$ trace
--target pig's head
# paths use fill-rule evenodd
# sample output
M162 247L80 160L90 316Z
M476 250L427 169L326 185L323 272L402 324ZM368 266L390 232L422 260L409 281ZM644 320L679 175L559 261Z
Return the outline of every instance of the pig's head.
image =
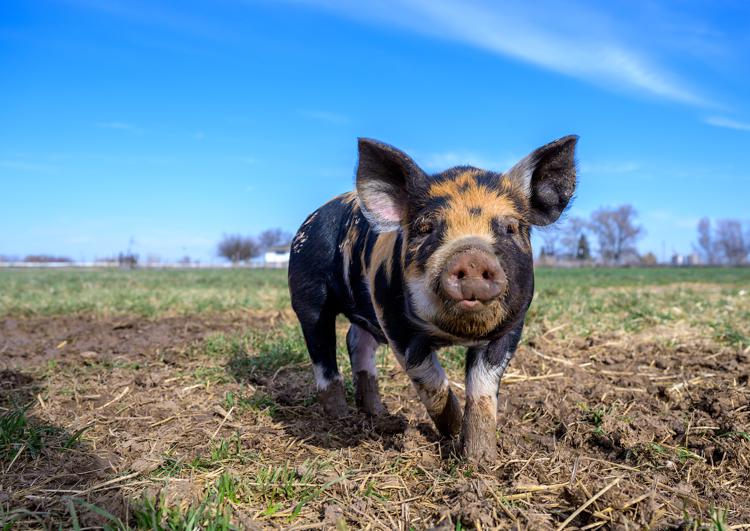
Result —
M360 139L356 187L361 209L374 229L383 233L401 229L403 234L401 258L411 311L423 325L433 331L468 340L486 338L514 324L527 308L533 295L533 264L530 237L531 227L549 225L558 219L573 195L576 183L574 154L577 136L567 136L535 150L504 174L466 166L453 168L432 176L427 175L409 156L392 146L368 139Z

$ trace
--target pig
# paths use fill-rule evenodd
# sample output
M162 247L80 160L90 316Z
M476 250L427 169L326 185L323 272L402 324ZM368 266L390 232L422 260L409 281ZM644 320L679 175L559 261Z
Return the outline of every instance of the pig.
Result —
M408 155L391 145L367 138L359 138L355 190L335 197L308 216L292 240L288 274L292 306L298 318L312 363L318 399L326 415L336 418L350 414L342 378L337 366L335 321L341 313L351 322L346 339L351 365L356 405L369 416L386 413L378 388L375 354L379 344L387 344L410 379L438 432L445 437L457 436L462 454L472 462L491 462L497 455L496 429L499 382L517 348L534 290L533 258L530 238L532 227L555 223L569 204L576 186L575 150L578 137L571 134L536 149L505 173L460 166L429 176ZM463 411L437 356L438 349L453 345L465 346L465 406Z

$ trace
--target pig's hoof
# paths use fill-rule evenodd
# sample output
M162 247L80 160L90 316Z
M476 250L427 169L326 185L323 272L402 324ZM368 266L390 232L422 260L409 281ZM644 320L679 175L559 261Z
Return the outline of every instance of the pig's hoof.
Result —
M357 405L364 413L374 416L379 416L386 413L386 409L381 400L379 393L377 381L375 376L364 371L361 371L355 374L355 397Z
M490 396L481 396L475 399L469 396L466 402L466 408L462 428L461 442L463 456L472 463L478 464L487 463L492 464L497 458L496 409L496 403Z
M369 396L361 403L360 407L363 412L369 415L374 416L379 416L384 415L387 411L379 396Z
M318 391L318 399L322 406L326 415L331 418L339 418L347 416L350 414L349 408L346 401L346 397L342 381L340 380L333 380L326 388Z
M465 459L472 463L480 465L489 465L495 463L497 456L497 449L496 440L494 438L486 438L479 440L474 440L470 442L462 441L462 454Z
M458 435L461 429L462 417L462 412L461 407L456 396L449 390L448 398L444 407L441 412L433 416L433 420L437 429L442 436L447 437L452 437Z

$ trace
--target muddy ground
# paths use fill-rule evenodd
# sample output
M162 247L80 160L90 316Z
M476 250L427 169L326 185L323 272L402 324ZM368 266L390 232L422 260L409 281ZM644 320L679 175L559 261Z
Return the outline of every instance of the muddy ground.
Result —
M240 337L250 330L274 330L294 323L290 311L237 311L224 314L160 318L71 316L0 318L0 414L26 404L27 440L10 448L0 462L0 518L18 528L148 525L143 509L151 503L184 513L204 503L239 528L358 528L397 529L458 528L599 529L750 528L750 355L746 348L721 345L687 328L654 326L634 334L619 333L562 340L559 327L552 326L521 347L503 381L499 404L499 459L492 468L477 470L454 456L454 442L439 440L407 379L389 355L382 356L380 381L389 414L375 420L357 413L337 422L328 421L315 401L311 372L304 358L258 365L251 360L262 352L230 346L226 338ZM456 392L462 397L461 368L449 365Z

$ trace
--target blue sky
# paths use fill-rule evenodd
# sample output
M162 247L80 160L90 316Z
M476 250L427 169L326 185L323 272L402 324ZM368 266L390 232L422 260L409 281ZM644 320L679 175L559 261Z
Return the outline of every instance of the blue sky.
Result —
M741 0L650 2L519 2L367 0L353 3L329 0L180 2L87 0L24 2L9 0L0 5L0 254L55 253L86 260L124 250L132 238L134 251L173 260L184 255L215 261L215 246L222 233L254 233L277 225L292 232L317 205L352 186L357 136L375 137L404 149L430 172L465 162L502 171L536 147L564 134L579 133L580 185L570 215L585 216L601 205L634 204L649 234L640 242L641 251L689 252L700 216L750 218L750 4Z

